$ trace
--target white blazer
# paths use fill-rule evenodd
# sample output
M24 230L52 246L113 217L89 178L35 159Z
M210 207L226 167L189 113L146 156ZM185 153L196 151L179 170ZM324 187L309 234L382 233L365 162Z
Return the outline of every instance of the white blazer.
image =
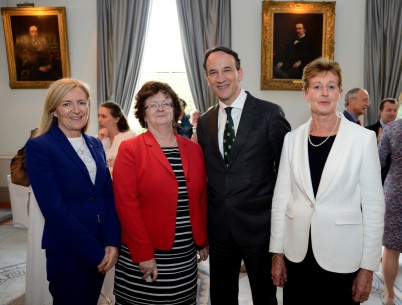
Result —
M271 224L270 253L283 253L291 262L301 262L307 253L310 227L313 253L319 265L327 271L342 273L350 273L362 268L374 271L378 269L381 257L385 207L376 137L374 132L349 121L340 113L337 113L341 117L339 130L327 159L316 196L314 196L310 174L308 154L308 137L311 120L285 136L279 170L273 199Z

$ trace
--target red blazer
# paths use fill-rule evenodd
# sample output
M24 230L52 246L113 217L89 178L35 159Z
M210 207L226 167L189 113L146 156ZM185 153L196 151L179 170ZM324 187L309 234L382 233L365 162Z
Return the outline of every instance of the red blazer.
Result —
M165 250L171 249L174 241L178 193L178 184L171 166L153 135L148 130L147 132L122 142L115 161L113 171L113 184L116 208L120 219L122 232L122 242L128 246L133 262L141 262L154 258L154 249ZM190 218L194 239L197 246L203 246L207 243L206 222L206 205L207 201L206 174L202 150L198 144L176 134L185 176L189 199Z

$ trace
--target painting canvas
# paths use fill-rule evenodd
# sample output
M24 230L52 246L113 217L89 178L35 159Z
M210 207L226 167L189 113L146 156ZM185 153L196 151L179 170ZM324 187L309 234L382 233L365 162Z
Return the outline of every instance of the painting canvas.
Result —
M62 78L70 76L70 71L66 22L65 7L30 7L28 8L1 8L3 21L7 51L10 84L10 88L47 88L52 81Z
M335 2L283 2L263 1L262 28L261 90L300 90L303 68L314 59L322 56L333 59L334 47L334 26Z

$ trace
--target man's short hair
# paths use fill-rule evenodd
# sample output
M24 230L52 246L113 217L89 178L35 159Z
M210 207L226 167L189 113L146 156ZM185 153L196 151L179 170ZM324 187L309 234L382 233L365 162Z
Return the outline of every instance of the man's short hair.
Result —
M345 106L348 106L349 104L349 100L352 98L356 98L360 90L364 90L365 89L357 88L353 88L351 89L346 93L345 98Z
M385 103L388 102L392 104L396 104L397 105L399 104L397 100L394 98L386 98L382 100L379 106L379 110L382 111L384 108Z

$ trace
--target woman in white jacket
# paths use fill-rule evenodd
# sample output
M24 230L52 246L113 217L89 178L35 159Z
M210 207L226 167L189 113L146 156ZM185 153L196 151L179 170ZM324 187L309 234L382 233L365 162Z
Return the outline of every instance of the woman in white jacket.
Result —
M378 269L381 257L381 244L384 222L384 200L375 133L349 121L336 110L342 91L342 73L338 62L320 58L315 60L305 67L303 75L303 92L305 101L310 105L311 117L306 123L286 135L283 146L278 176L273 199L271 227L270 252L274 253L271 271L274 285L284 287L283 292L284 305L303 304L323 304L329 300L331 304L357 304L365 302L368 298L372 287L373 272ZM326 296L326 300L321 299L322 294ZM312 286L317 293L312 293Z

